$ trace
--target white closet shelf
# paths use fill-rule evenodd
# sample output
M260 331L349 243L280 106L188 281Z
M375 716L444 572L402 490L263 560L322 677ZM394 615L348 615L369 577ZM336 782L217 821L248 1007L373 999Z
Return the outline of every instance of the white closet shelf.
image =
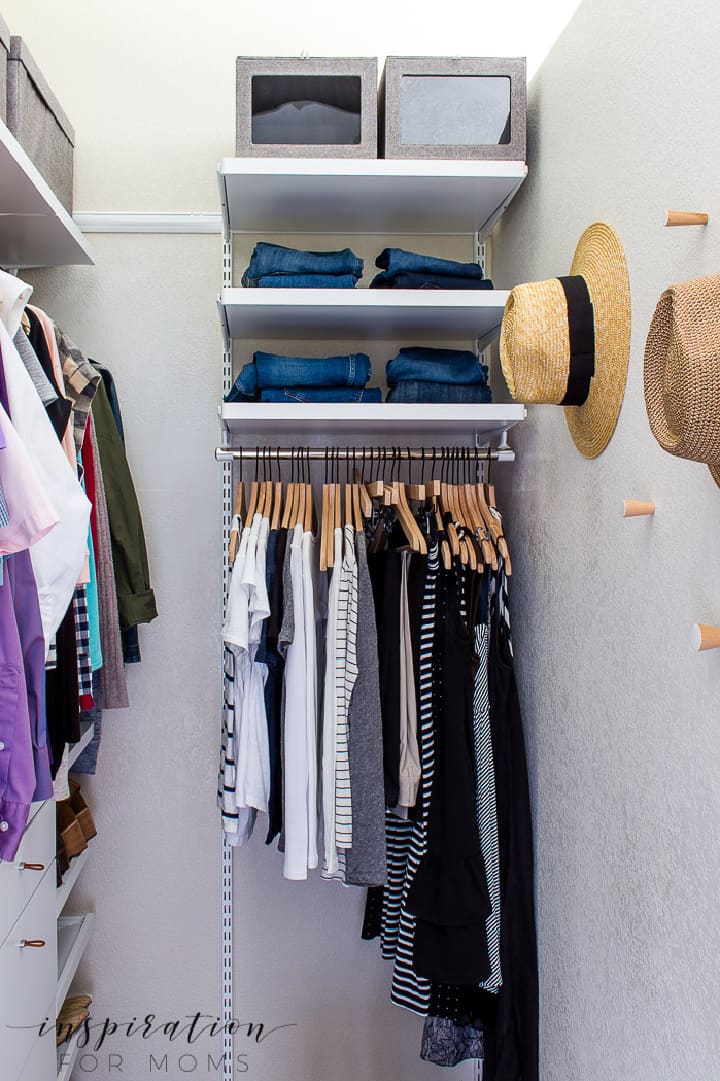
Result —
M223 215L227 230L260 233L358 233L487 234L505 209L528 174L525 162L422 160L271 158L226 158L219 164L218 177Z
M467 291L451 290L299 289L228 288L223 290L218 301L223 330L228 339L272 338L277 339L353 340L357 341L380 340L478 340L480 350L498 336L508 292L497 290Z
M93 913L86 913L81 915L60 917L57 922L58 979L56 997L56 1010L60 1011L91 935L95 917Z
M87 848L71 861L71 862L68 870L63 877L62 885L56 889L56 908L57 916L59 917L81 873L84 868L89 856L89 850Z
M94 735L94 723L90 721L84 721L80 723L81 737L76 743L69 744L68 761L71 770L76 760L91 741Z
M268 439L284 435L288 441L315 442L326 445L335 434L340 442L345 438L364 436L368 445L387 445L391 443L416 442L415 437L421 437L426 446L430 440L437 445L467 444L468 432L475 433L480 445L508 430L526 417L526 407L522 404L452 405L438 404L397 404L383 403L317 404L293 403L283 404L265 403L221 404L220 415L230 446L252 433L251 445L267 434Z
M72 218L5 124L0 121L0 266L20 268L94 263L92 251Z

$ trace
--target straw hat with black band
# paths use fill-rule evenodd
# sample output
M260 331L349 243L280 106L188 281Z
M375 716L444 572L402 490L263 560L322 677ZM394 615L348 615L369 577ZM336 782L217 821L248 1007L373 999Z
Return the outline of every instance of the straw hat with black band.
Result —
M720 486L720 274L674 284L664 291L655 309L645 347L644 370L645 403L652 432L661 447L676 456L707 464L716 483Z
M596 223L588 227L578 241L569 276L518 285L511 292L505 307L500 339L500 359L511 395L521 402L563 405L570 432L578 449L587 458L595 458L605 449L616 427L626 383L630 341L630 294L627 267L622 245L616 231L607 223Z

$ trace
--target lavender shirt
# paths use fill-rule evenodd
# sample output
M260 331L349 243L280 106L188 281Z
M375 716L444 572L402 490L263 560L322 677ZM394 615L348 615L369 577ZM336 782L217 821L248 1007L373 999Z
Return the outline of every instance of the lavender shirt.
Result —
M45 648L38 598L29 552L25 550L6 557L4 564L4 579L0 589L0 860L12 860L23 837L32 800L49 798L52 793L46 737L44 658ZM7 391L0 356L0 400L7 411Z
M13 860L24 832L35 787L35 779L28 699L23 657L18 626L16 621L10 577L7 573L0 589L0 859Z

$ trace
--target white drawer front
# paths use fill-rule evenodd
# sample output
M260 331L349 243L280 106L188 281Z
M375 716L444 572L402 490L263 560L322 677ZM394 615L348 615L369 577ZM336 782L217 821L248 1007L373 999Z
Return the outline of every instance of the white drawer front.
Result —
M13 925L28 904L46 871L54 862L56 842L55 817L55 802L48 799L33 817L20 844L15 860L11 862L0 862L0 944L5 941Z
M57 1057L55 1045L55 1030L49 1027L44 1036L37 1038L31 1050L18 1081L55 1081L57 1070ZM46 1013L54 1009L54 999L52 1005ZM12 1076L7 1081L16 1081Z
M57 929L55 911L55 869L51 866L42 878L29 903L0 948L0 1059L3 1081L10 1081L20 1076L23 1067L37 1040L41 1025L48 1015L44 1007L57 983ZM44 942L44 945L20 947L22 941ZM54 1026L55 1019L53 1010L45 1026Z

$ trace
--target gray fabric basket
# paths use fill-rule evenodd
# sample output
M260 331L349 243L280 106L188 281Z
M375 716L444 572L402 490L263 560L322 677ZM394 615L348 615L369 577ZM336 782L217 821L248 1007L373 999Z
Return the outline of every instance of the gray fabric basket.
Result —
M10 48L10 31L0 15L0 120L6 123L7 111L7 65Z
M373 158L377 156L377 58L275 58L242 56L236 60L236 155L242 157ZM319 142L253 141L253 80L257 77L270 77L274 79L290 81L295 78L355 79L359 81L359 142L336 141L325 143Z
M14 36L10 40L10 54L8 62L7 93L7 126L23 148L67 210L72 213L73 197L73 175L74 131L62 109L21 38Z

